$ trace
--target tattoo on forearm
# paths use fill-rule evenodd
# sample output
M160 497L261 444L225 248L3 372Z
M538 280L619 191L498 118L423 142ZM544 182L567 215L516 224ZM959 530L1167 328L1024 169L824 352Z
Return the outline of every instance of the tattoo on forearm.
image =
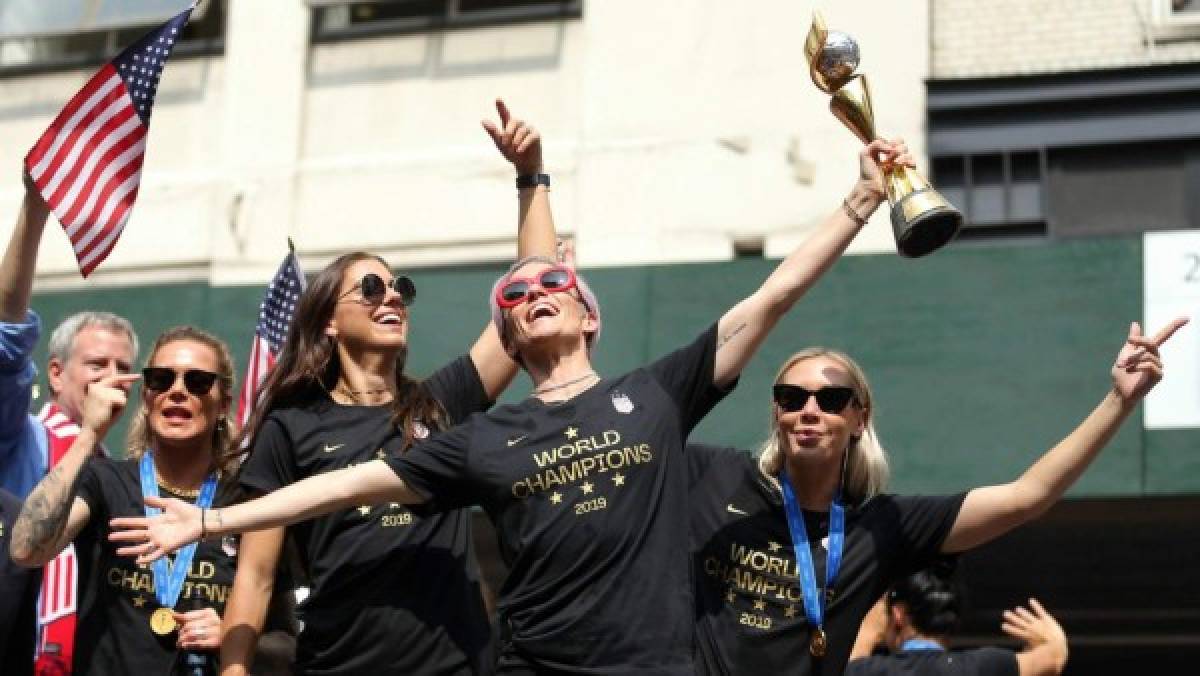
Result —
M58 552L52 551L66 527L72 502L70 487L65 480L61 466L52 469L28 497L13 528L12 539L12 550L38 558L45 558Z
M747 323L742 323L730 331L718 340L717 348L719 349L729 342L745 329L747 327Z

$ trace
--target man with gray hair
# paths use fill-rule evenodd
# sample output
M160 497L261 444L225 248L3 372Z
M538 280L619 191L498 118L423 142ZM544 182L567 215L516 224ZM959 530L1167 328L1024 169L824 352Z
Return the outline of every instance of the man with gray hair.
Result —
M26 192L12 236L0 265L0 487L24 499L47 471L66 453L79 431L81 409L89 384L115 373L129 373L137 354L137 338L129 321L108 312L81 312L68 317L51 333L47 371L51 398L36 416L29 413L37 370L31 357L41 331L40 318L29 306L39 244L50 210L26 177ZM37 674L69 674L75 624L77 563L71 546L46 566L38 615L39 631Z

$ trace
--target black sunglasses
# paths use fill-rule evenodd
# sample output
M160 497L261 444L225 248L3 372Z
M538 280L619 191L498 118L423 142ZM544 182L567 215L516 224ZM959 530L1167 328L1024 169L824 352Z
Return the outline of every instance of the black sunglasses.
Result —
M414 283L407 276L398 276L393 278L390 283L385 282L377 273L366 273L357 284L338 298L339 302L358 289L363 300L372 305L378 305L383 303L388 287L398 294L402 305L406 307L411 305L415 301L416 291Z
M773 397L776 404L785 412L794 412L803 409L811 395L815 397L819 408L826 413L841 413L851 401L856 400L856 396L852 387L840 386L826 386L814 391L796 385L776 384L773 388Z
M206 395L210 392L215 382L221 377L217 374L209 371L198 369L189 369L179 372L167 367L148 367L143 369L142 374L144 385L147 389L159 392L166 392L172 388L180 376L182 376L185 388L191 395L199 397Z

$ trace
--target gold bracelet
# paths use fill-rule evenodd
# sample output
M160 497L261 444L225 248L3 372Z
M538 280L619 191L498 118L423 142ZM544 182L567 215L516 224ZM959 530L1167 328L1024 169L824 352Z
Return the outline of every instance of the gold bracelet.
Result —
M848 199L843 199L843 208L848 217L860 227L864 227L868 220L859 214L848 204Z

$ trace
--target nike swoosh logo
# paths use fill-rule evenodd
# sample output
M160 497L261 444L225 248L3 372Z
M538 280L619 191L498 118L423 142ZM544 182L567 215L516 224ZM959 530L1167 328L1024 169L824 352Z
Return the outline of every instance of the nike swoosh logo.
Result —
M528 437L528 435L522 435L522 436L512 439L507 440L507 446L512 447L520 443Z
M324 445L323 450L326 453L331 453L343 447L346 444L337 444L336 445L326 444Z
M731 503L727 505L727 510L728 512L740 515L748 515L748 513L737 508Z

